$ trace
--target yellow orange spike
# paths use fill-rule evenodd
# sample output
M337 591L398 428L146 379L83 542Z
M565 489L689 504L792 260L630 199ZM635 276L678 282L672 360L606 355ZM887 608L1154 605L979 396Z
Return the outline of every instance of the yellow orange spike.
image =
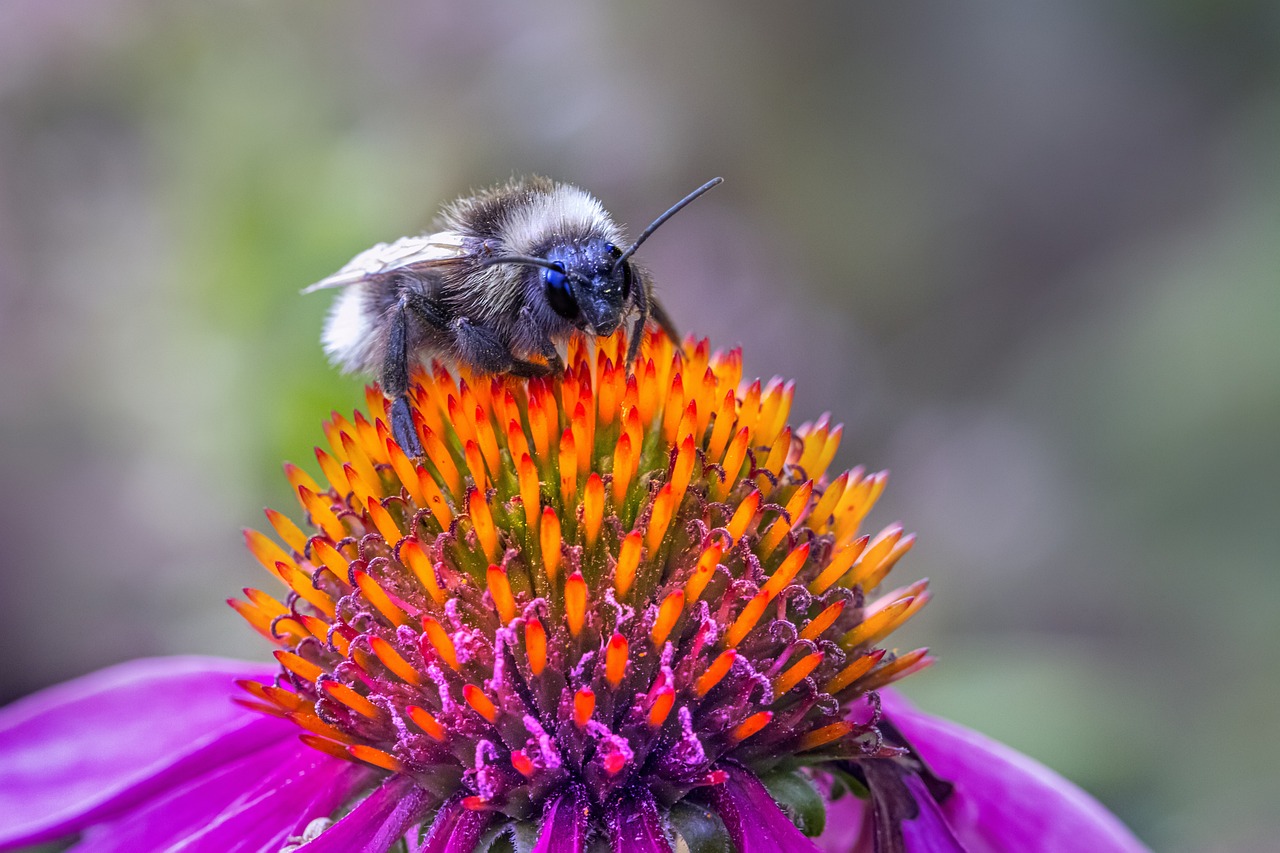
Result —
M770 600L769 594L762 590L748 602L725 634L724 641L726 646L732 648L737 646L750 632L757 624Z
M791 582L807 560L810 550L810 543L806 542L789 553L761 589L761 593L767 595L767 600L771 600L779 594Z
M893 661L881 667L862 679L858 685L859 690L876 690L930 666L934 663L935 659L927 656L928 649L921 648L899 657Z
M680 446L673 469L670 482L672 487L673 501L673 506L678 507L683 499L691 478L697 457L695 442L691 434L683 440Z
M284 644L283 639L273 636L271 629L273 617L251 602L228 598L227 603L260 634L270 641L277 644Z
M831 517L847 486L850 476L850 472L846 471L826 486L825 490L814 506L810 514L808 523L811 528L820 533L826 531L830 525Z
M330 623L320 618L308 615L300 616L303 627L313 636L323 644L329 644L329 637Z
M488 416L483 408L477 407L475 411L476 435L476 440L489 471L496 475L500 469L501 459L498 441Z
M823 652L816 652L807 655L774 679L773 688L775 700L790 691L813 672L821 663L824 657Z
M800 738L796 747L797 752L803 752L824 746L846 735L855 729L855 724L845 719L819 728L807 733Z
M726 527L726 528L736 544L749 529L761 503L762 495L759 490L755 490L739 503Z
M678 373L674 376L668 396L663 400L663 419L661 431L663 442L668 445L672 445L676 443L678 425L685 410L685 400L682 376Z
M376 705L350 687L341 683L332 681L326 681L322 683L322 690L331 697L357 713L369 719L379 719L381 712Z
M463 690L464 699L479 715L492 724L496 722L498 717L498 708L480 688L472 684L465 684Z
M593 549L598 539L603 520L604 504L604 489L603 482L599 474L593 471L588 478L584 490L582 503L583 521L583 536L585 545L588 550Z
M513 768L523 776L530 778L535 774L537 769L533 762L523 750L518 749L511 752L510 758Z
M386 438L384 447L397 478L414 505L421 507L426 505L427 500L426 495L421 486L416 468L412 462L391 438Z
M717 501L723 501L737 481L746 458L750 433L748 427L741 427L727 448L722 462L724 477L722 481L713 483L712 490L712 498Z
M559 450L559 466L561 506L566 510L575 504L577 485L578 461L574 435L572 428L566 428L561 435Z
M733 649L728 649L720 654L709 666L705 672L699 676L694 685L695 694L700 698L705 697L724 677L731 669L737 657L737 652Z
M887 473L882 471L868 477L855 485L850 485L834 513L836 518L834 530L838 543L852 538L856 535L859 524L870 510L882 492L887 479Z
M404 772L404 765L392 755L382 750L362 744L354 744L347 747L348 751L354 758L371 765L396 773Z
M402 544L399 553L400 559L407 565L434 601L439 605L443 605L447 597L444 590L440 586L433 565L417 539L409 539Z
M706 452L708 460L721 460L736 423L736 406L737 398L731 387L725 394L715 412L715 419L708 442Z
M448 666L456 671L459 669L459 663L454 643L449 635L436 619L428 616L423 619L423 627L429 641L435 651Z
M326 673L324 669L292 652L281 650L276 650L273 655L283 667L305 681L313 682Z
M566 580L564 593L566 618L571 635L575 638L579 635L583 627L585 617L587 600L587 585L581 573L576 571Z
M277 534L294 552L300 555L305 553L307 537L290 518L275 510L268 508L265 513L270 523Z
M762 559L770 555L793 528L801 522L804 511L807 507L812 494L813 481L809 480L797 488L785 506L786 515L780 515L761 539L757 552Z
M409 619L404 613L391 599L386 592L373 577L362 571L357 570L352 572L354 580L362 595L373 607L393 624L398 626L409 624Z
M416 465L415 470L418 483L425 499L425 506L437 520L442 530L447 530L451 525L453 517L453 511L436 481L422 465Z
M470 517L478 540L485 556L489 562L497 562L500 555L497 531L494 525L492 515L484 494L472 487L467 493L467 511Z
M343 495L352 490L344 470L343 463L337 460L317 446L314 451L323 475L339 494ZM322 493L325 489L319 489L316 493Z
M345 579L348 573L349 563L345 557L337 549L320 537L313 537L310 541L313 562L326 568L334 575L340 579Z
M489 592L502 625L507 625L515 618L517 610L506 569L498 565L489 565L487 572L487 583Z
M449 424L457 435L460 443L464 445L469 441L475 441L475 432L472 413L474 409L466 407L459 398L449 394L446 403L446 410Z
M421 674L389 643L381 637L374 636L370 640L370 646L375 655L384 666L402 680L411 685L420 685L422 681Z
M789 415L794 393L795 385L793 381L782 382L778 379L771 380L762 397L760 418L757 424L757 443L764 445L772 444L783 428Z
M642 536L639 531L633 531L624 537L621 543L615 573L615 589L619 599L626 597L634 581L641 554Z
M773 443L763 464L763 469L769 472L776 481L780 475L791 448L791 427L786 427ZM756 478L756 483L765 495L770 494L774 488L773 482L761 472Z
M548 403L549 395L542 393L535 395L531 394L528 406L528 418L535 451L539 460L547 460L549 457L554 419L554 412L547 412L548 405L554 405L554 402Z
M742 368L742 352L740 347L736 347L728 352L717 352L713 354L711 361L712 366L722 387L736 389L741 382Z
M846 600L838 600L824 609L800 631L799 638L803 640L815 641L838 619L846 605Z
M717 568L723 549L718 543L713 543L702 552L696 565L685 586L685 599L691 603L698 601Z
M534 529L538 519L540 508L540 489L537 469L530 455L526 452L519 456L517 468L521 500L524 508L526 523L530 531Z
M318 525L335 544L348 535L344 526L329 506L327 498L322 498L304 486L299 486L298 491L300 499L310 516L313 524Z
M606 680L610 687L617 689L625 675L629 651L628 641L621 634L615 633L607 644L605 656L605 668Z
M286 584L303 599L318 609L331 619L335 616L336 611L335 604L329 595L315 586L312 577L291 564L277 563L277 573Z
M653 500L652 509L646 535L646 544L652 557L656 555L665 536L675 508L675 498L672 485L669 481L659 491Z
M729 736L733 742L739 743L759 732L770 722L773 716L772 712L762 711L752 715L732 729Z
M464 459L476 487L482 490L487 490L490 482L487 467L478 444L475 440L468 440L464 447Z
M815 479L819 478L820 472L815 473L810 471L825 448L830 413L824 413L815 423L802 425L796 432L802 443L802 450L796 463L798 467L802 469L808 477Z
M871 670L885 655L885 650L876 650L857 657L822 687L823 692L835 695L839 693Z
M522 456L528 455L532 458L529 442L520 421L518 413L516 413L507 424L507 446L513 460L520 460Z
M255 558L265 568L274 576L281 577L281 573L276 567L281 564L296 567L292 557L266 535L254 530L247 528L242 531L246 545Z
M845 634L840 644L849 649L874 642L890 633L902 624L909 617L908 610L916 597L913 596L897 600L865 618L861 623Z
M675 698L674 690L670 687L666 687L659 691L649 712L648 719L649 726L654 729L660 728L668 717L673 707Z
M624 505L633 471L636 466L637 460L634 453L630 437L625 433L620 436L613 456L612 475L612 493L615 512Z
M639 418L642 424L647 427L652 425L655 414L657 410L661 391L658 384L657 369L653 358L644 359L644 364L637 367L637 385L638 389L637 406Z
M808 590L815 595L820 595L842 578L862 553L869 541L869 537L864 536L840 548L832 555L830 563L809 585Z
M248 601L272 619L290 613L289 609L282 603L270 595L254 588L244 588L243 591Z
M426 458L433 464L440 475L444 485L455 500L460 500L463 496L463 477L448 449L437 434L429 428L423 428L422 442Z
M549 506L543 511L540 528L540 541L544 570L549 582L554 586L557 576L562 557L562 534L559 516L553 508Z
M312 492L317 494L322 491L318 484L302 469L292 463L285 463L283 467L288 481L295 493L300 486L304 486Z
M580 728L585 728L592 716L595 706L595 696L593 691L588 688L584 687L575 692L574 699L574 722Z
M862 561L862 565L856 566L851 575L851 582L858 584L866 591L875 589L902 556L906 554L914 544L915 536L911 534L901 538L890 551L873 564L870 555Z
M429 736L438 742L444 743L447 738L447 733L443 726L427 710L415 705L408 705L406 711L412 721Z
M380 491L380 479L366 451L356 439L345 431L340 434L344 454L348 461L360 476L372 490Z
M546 665L547 655L546 632L540 620L534 618L525 623L525 640L526 654L532 674L536 677L541 675Z
M350 463L344 463L342 467L353 495L352 502L353 507L362 507L371 500L377 500L377 495L374 489L367 484Z
M667 639L680 617L684 605L685 593L680 590L676 590L665 597L660 607L651 632L651 640L655 646L660 647Z
M309 734L299 735L299 741L311 748L325 753L335 758L348 761L353 758L346 750L346 744L340 743L335 743L324 738Z
M587 412L587 407L580 401L575 408L573 416L570 420L570 428L574 436L574 445L577 451L576 470L583 471L590 470L593 445L594 417Z
M386 508L375 497L369 497L367 507L368 513L376 528L388 545L394 548L403 538L403 534Z
M311 708L298 708L288 714L288 718L307 731L336 742L349 744L353 741L351 736L325 723L319 719Z

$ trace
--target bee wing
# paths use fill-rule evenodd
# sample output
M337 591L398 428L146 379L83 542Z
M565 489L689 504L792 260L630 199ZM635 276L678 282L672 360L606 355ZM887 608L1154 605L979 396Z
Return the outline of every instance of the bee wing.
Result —
M469 254L464 246L464 237L456 232L439 232L435 234L401 238L391 243L380 243L358 254L339 271L305 288L301 292L305 294L324 289L347 287L375 277L410 267L429 266L453 261Z

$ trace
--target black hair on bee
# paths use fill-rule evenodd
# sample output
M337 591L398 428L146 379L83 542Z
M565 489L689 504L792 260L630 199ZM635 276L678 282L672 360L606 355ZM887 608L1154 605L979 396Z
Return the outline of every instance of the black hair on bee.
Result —
M721 178L711 180L656 218L631 245L598 200L579 188L536 176L463 197L443 207L436 232L379 244L357 255L341 270L302 291L343 288L326 322L321 342L331 361L345 372L375 373L391 403L393 437L409 455L422 456L407 396L412 360L443 357L480 373L531 376L564 370L558 345L577 331L602 336L612 334L633 310L636 316L630 330L627 362L633 362L650 318L674 338L678 337L669 316L653 296L650 275L630 260L638 247L674 214L719 183Z

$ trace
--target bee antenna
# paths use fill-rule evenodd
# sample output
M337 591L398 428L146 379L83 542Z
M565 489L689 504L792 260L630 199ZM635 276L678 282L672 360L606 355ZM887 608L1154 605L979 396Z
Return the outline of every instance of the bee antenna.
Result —
M541 267L562 273L566 272L563 265L533 256L517 255L505 255L479 260L479 266L484 267L507 263Z
M723 182L723 177L718 177L709 181L689 194L652 222L630 246L615 261L613 265L615 269L626 261L654 231L682 209L714 187Z

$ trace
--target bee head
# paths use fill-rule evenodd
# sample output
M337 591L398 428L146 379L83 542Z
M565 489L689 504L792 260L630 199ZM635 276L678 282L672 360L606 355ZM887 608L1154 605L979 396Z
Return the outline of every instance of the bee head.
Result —
M544 294L550 307L564 319L599 336L610 335L619 326L631 295L633 272L629 262L616 263L623 251L603 238L593 237L584 241L552 246L545 254L546 264L540 271Z

